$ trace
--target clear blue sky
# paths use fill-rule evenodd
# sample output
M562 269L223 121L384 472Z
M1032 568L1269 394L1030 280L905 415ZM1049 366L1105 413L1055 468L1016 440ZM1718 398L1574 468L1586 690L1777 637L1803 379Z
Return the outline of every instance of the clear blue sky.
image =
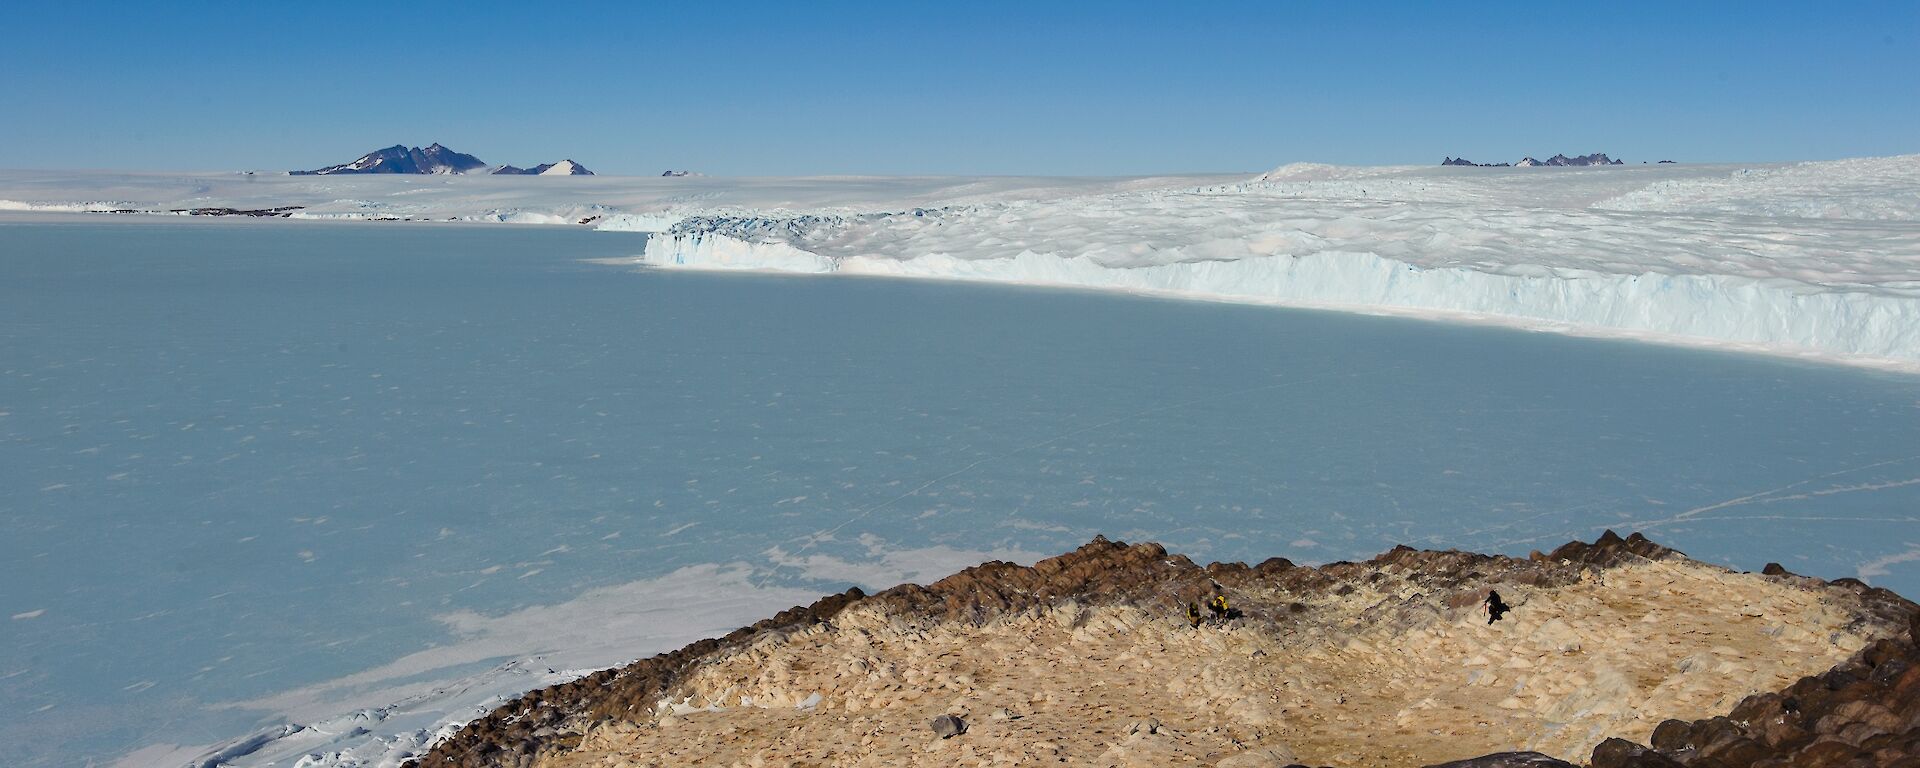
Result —
M397 4L365 2L19 2L0 12L0 167L207 170L310 168L345 161L383 145L442 143L490 162L525 165L571 157L602 173L654 174L669 168L730 175L867 173L1106 174L1262 170L1286 162L1435 163L1448 154L1484 161L1602 151L1630 160L1767 161L1920 153L1920 2L1633 2L1578 7L1562 3L1126 3L1122 2Z

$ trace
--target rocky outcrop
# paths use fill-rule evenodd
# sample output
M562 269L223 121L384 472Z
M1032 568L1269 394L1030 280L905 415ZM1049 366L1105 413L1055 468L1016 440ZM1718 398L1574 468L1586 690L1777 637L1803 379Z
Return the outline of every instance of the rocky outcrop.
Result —
M1592 768L1682 768L1680 763L1650 748L1620 738L1608 738L1595 748L1590 761Z
M1744 699L1726 715L1695 721L1668 720L1653 732L1650 747L1615 739L1601 744L1593 753L1592 768L1920 768L1920 656L1914 639L1920 636L1920 612L1910 612L1907 637L1884 639L1823 674L1807 677L1780 691L1760 694ZM1882 594L1871 603L1891 610L1900 606Z
M798 606L717 639L708 639L619 668L600 671L570 682L530 692L469 724L425 755L406 764L412 766L456 766L460 768L515 768L530 763L534 756L574 746L581 740L576 733L560 733L556 727L581 722L615 721L636 717L707 656L767 633L820 624L866 596L858 587L843 593L825 597L808 606Z
M526 695L475 721L411 764L425 766L599 765L598 759L565 757L585 742L599 750L663 737L711 746L744 733L823 728L841 749L878 750L879 719L895 713L921 735L936 712L983 718L981 731L938 740L953 751L917 753L909 760L968 764L989 757L1083 756L1119 764L1158 764L1182 755L1217 764L1237 754L1264 766L1281 754L1330 757L1326 740L1377 731L1411 750L1380 764L1413 765L1428 728L1458 718L1629 723L1636 715L1611 687L1654 685L1647 672L1678 676L1657 686L1656 695L1706 701L1683 691L1759 673L1745 646L1701 651L1624 677L1606 664L1630 664L1632 632L1679 644L1690 628L1613 622L1583 650L1579 620L1622 600L1607 589L1652 597L1677 589L1671 617L1652 609L1643 620L1683 622L1717 611L1744 634L1769 626L1751 616L1803 612L1832 621L1834 642L1783 619L1777 637L1751 647L1816 648L1847 662L1784 693L1751 697L1726 718L1671 722L1631 734L1654 744L1588 740L1596 765L1782 765L1805 754L1884 759L1912 754L1912 704L1919 681L1909 640L1882 639L1910 621L1915 606L1883 590L1792 576L1738 575L1694 563L1644 537L1608 533L1591 543L1577 542L1523 559L1399 547L1365 562L1303 567L1282 559L1200 566L1155 544L1128 545L1099 538L1071 553L1026 566L993 561L928 585L903 585L869 597L853 589L712 640ZM1212 633L1185 628L1184 605L1219 584L1244 614ZM1013 702L1003 684L982 678L1012 663L1009 680L1065 670L1077 687ZM1134 658L1132 675L1179 700L1116 703L1125 682L1088 680L1111 668L1105 658ZM1472 615L1490 585L1507 595L1519 617L1491 629ZM1417 688L1422 674L1441 684L1462 675L1522 691L1495 705L1497 689ZM1567 765L1541 755L1506 752L1449 766ZM1062 732L1113 740L1106 756L1074 751ZM1800 731L1768 727L1755 713L1790 707ZM1775 597L1753 594L1750 606L1731 598L1766 582L1779 585ZM860 649L876 643L915 656L886 661ZM1411 665L1424 655L1448 661L1440 678ZM1230 692L1241 684L1277 694L1270 703ZM859 716L810 717L816 706ZM1385 705L1384 719L1346 719Z
M1439 764L1430 768L1579 768L1573 764L1536 752L1506 752Z
M1656 559L1676 554L1683 554L1655 543L1637 532L1623 538L1611 530L1607 530L1593 543L1574 541L1563 545L1543 558L1550 561L1567 561L1602 567L1612 567L1638 560Z
M304 206L284 206L260 209L239 209L228 207L210 207L187 209L173 209L169 213L202 216L221 216L274 217L285 218L304 208ZM117 210L113 213L132 212Z
M1577 167L1611 165L1622 165L1623 161L1610 159L1605 153L1595 153L1590 155L1570 157L1562 154L1557 154L1544 161L1536 160L1531 157L1527 157L1516 163L1515 167Z
M1492 167L1579 167L1605 165L1623 165L1623 161L1611 159L1604 153L1595 153L1590 155L1569 157L1563 154L1557 154L1544 161L1528 156L1515 163L1495 163L1487 164L1475 163L1463 158L1446 157L1440 165L1447 166ZM1673 161L1660 161L1667 164Z

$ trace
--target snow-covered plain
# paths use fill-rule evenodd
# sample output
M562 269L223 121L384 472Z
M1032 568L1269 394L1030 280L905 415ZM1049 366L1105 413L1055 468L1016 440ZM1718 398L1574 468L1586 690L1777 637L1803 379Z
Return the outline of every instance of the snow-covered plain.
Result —
M1111 179L845 177L800 179L328 177L0 174L0 209L86 210L304 206L298 217L435 219L588 225L611 230L664 232L637 262L659 266L925 277L1110 289L1211 299L1415 314L1745 349L1920 371L1920 154L1896 157L1759 166L1650 165L1574 168L1345 167L1295 163L1260 176Z
M651 222L664 228L686 215L720 211L885 210L901 206L986 200L1013 201L1151 188L1183 187L1243 180L1245 176L1186 176L1130 178L967 177L890 177L856 176L790 178L432 175L289 176L276 174L186 174L0 170L0 211L82 212L123 210L164 211L222 207L244 209L302 206L292 217L334 220L385 219L533 224L608 223L609 228L647 231Z

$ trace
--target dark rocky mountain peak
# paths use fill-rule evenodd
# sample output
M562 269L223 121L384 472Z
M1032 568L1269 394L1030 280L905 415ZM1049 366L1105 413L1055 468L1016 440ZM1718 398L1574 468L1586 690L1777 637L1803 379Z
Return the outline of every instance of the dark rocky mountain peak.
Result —
M1570 157L1563 154L1557 154L1544 161L1537 160L1529 156L1514 165L1521 167L1577 167L1611 165L1622 165L1622 161L1609 158L1605 153L1595 153L1590 155Z
M308 171L294 171L292 175L381 174L459 174L487 167L476 157L455 151L436 143L423 149L396 145L371 152L352 162Z
M1612 159L1604 153L1595 153L1590 155L1569 157L1563 154L1557 154L1544 161L1528 156L1515 163L1475 163L1464 158L1447 157L1442 161L1442 166L1505 167L1510 166L1523 167L1577 167L1607 165L1623 165L1623 161Z
M490 166L475 156L456 151L436 142L424 148L396 145L371 152L352 162L308 171L292 171L293 175L381 174L461 174L486 171ZM593 175L584 167L570 160L564 160L558 163L543 164L530 169L523 169L508 165L489 171L496 174Z

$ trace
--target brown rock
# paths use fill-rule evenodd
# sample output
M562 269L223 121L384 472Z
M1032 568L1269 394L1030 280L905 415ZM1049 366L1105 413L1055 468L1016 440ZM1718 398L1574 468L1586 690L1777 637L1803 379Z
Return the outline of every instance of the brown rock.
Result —
M1904 721L1887 707L1879 702L1862 700L1849 702L1834 709L1833 715L1855 723L1870 725L1884 731L1904 730Z
M1799 716L1785 714L1750 723L1748 730L1764 745L1772 752L1790 752L1811 741L1814 736L1801 726Z
M1816 742L1799 752L1791 763L1800 768L1830 768L1836 766L1843 766L1861 754L1854 746L1836 740L1825 740Z
M932 720L929 726L940 739L945 739L964 734L967 730L967 726L964 720L954 714L942 714Z
M1217 768L1282 768L1297 764L1296 759L1292 752L1282 747L1262 747L1245 751L1222 759L1216 764Z
M1873 749L1867 743L1874 738L1889 733L1885 730L1867 722L1852 722L1840 727L1836 734L1838 740L1862 749L1865 751Z
M1897 657L1888 659L1878 664L1869 676L1869 680L1881 685L1888 685L1896 681L1913 666L1906 659Z
M1783 702L1787 698L1778 693L1763 693L1747 697L1738 703L1728 715L1731 720L1750 722L1762 720L1779 714L1784 711Z
M1676 552L1654 543L1638 532L1623 538L1609 528L1593 543L1571 542L1554 550L1548 557L1553 560L1567 560L1591 565L1608 566L1637 559L1657 559Z
M1859 681L1862 677L1847 665L1834 668L1819 677L1829 691L1839 692Z
M1899 677L1889 684L1890 698L1895 701L1912 702L1920 701L1920 665L1914 665L1902 672Z
M1681 763L1655 750L1623 739L1609 738L1594 748L1590 762L1591 768L1685 768Z
M1769 756L1766 748L1748 736L1739 724L1726 717L1716 717L1706 722L1704 728L1697 728L1692 736L1697 751L1695 761L1706 760L1710 765L1743 768Z
M1425 768L1579 768L1577 766L1537 752L1509 752L1489 755L1429 766Z
M1712 761L1713 764L1728 766L1732 768L1746 768L1754 763L1769 757L1769 751L1756 740L1741 737L1714 744L1711 750L1704 749L1699 753L1701 757Z
M1650 742L1653 748L1665 752L1676 752L1690 748L1692 744L1692 723L1675 719L1670 719L1658 724L1650 738Z

